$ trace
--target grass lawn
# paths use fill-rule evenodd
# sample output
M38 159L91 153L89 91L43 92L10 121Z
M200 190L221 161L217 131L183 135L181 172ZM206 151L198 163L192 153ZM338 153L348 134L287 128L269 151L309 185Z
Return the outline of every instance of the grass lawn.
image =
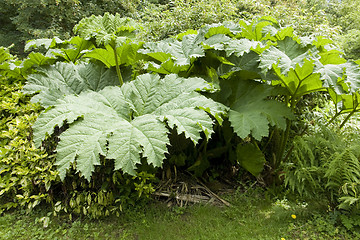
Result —
M124 210L124 214L119 217L113 216L97 220L93 220L86 218L81 218L71 221L65 216L52 217L48 227L44 228L39 219L48 213L44 208L27 215L20 211L4 213L0 218L0 239L133 239L163 239L178 240L189 239L193 240L202 239L206 240L229 239L312 239L355 239L343 229L339 229L330 224L328 218L319 216L310 220L314 210L308 205L290 203L285 200L274 201L264 197L268 194L261 189L256 189L243 193L237 192L223 197L233 205L231 207L207 205L195 205L184 208L176 207L168 208L165 203L157 202L152 202L145 206L139 206L132 209Z

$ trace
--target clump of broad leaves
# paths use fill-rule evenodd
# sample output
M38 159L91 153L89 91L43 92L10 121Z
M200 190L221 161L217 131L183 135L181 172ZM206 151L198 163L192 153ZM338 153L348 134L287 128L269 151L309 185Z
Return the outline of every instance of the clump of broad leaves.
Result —
M38 65L37 72L29 76L24 91L35 95L33 101L41 103L46 109L41 113L33 127L35 144L40 147L43 140L54 132L54 128L66 125L67 129L59 135L60 141L56 150L56 164L62 180L72 166L90 182L95 166L100 164L101 158L114 160L114 171L120 170L134 175L142 160L156 167L161 167L171 144L169 134L173 129L195 143L211 140L215 125L222 127L224 120L229 122L234 135L240 140L233 148L238 163L255 176L262 172L266 161L275 170L283 161L291 134L292 123L296 120L297 104L306 95L316 92L329 92L337 107L337 115L348 114L359 111L360 68L357 63L346 61L338 50L333 47L331 41L322 37L297 37L291 27L282 28L274 18L264 17L250 22L242 21L236 23L230 22L208 25L198 30L191 30L158 42L143 42L136 38L136 32L142 29L133 20L122 18L118 15L107 14L83 19L74 29L78 36L66 41L56 38L30 41L25 48L45 49L44 53L31 52L23 64Z

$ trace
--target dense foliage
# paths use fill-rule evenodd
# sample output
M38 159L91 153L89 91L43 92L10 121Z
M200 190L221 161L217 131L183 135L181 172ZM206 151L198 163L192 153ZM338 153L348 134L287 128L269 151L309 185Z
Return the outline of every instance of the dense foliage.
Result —
M305 26L296 20L303 18L294 13L289 21L298 22L298 26L286 27L271 17L255 17L256 13L269 11L265 4L255 4L246 17L252 21L242 20L238 22L226 21L245 6L236 1L225 11L221 11L224 6L215 1L210 4L204 0L194 10L190 2L174 1L172 6L159 4L156 8L168 8L166 14L157 18L159 30L152 20L146 23L110 13L84 18L74 27L74 37L65 40L58 37L28 41L24 49L32 52L22 61L17 60L4 48L0 49L0 67L2 91L1 128L0 194L2 198L1 210L25 206L30 209L47 200L53 207L53 214L62 211L77 215L81 214L97 217L120 212L123 207L142 197L148 197L154 190L152 183L162 171L184 169L207 181L219 177L219 171L241 168L240 173L249 173L269 186L284 181L287 187L305 197L326 198L332 208L343 209L354 215L342 215L341 222L350 229L356 225L354 217L358 208L359 154L357 136L338 133L360 109L359 103L360 71L359 61L348 61L331 40L313 33L335 36L333 30L326 21L326 29L314 29L326 17L315 14L312 22ZM325 124L334 124L333 129L324 127L319 130L312 127L318 119L308 113L324 101L333 103L334 111L327 114ZM321 1L303 15L319 13L325 8L331 10L330 5ZM178 19L180 10L185 10L190 14L188 18ZM77 1L58 1L56 5L69 4L80 5ZM209 5L214 9L205 16L200 16ZM274 4L274 8L283 9L286 5ZM344 20L343 25L356 27ZM143 11L153 12L154 7ZM273 15L282 13L274 11Z
M120 12L123 14L132 14L140 5L140 1L136 0L116 1L101 0L101 1L93 0L89 1L69 0L47 0L43 1L37 0L30 2L26 0L21 1L5 0L0 2L0 24L5 27L1 29L0 36L0 42L2 46L8 46L12 43L16 43L16 47L17 51L22 52L20 48L27 40L35 38L47 38L55 36L64 36L66 39L70 37L73 26L84 17L94 14L102 14L105 12L109 12L113 13ZM8 39L9 34L15 37Z
M360 29L359 8L360 0L343 0L341 1L333 1L329 3L327 11L330 13L330 20L332 24L336 24L341 27L342 33L337 39L339 46L343 49L346 54L347 58L356 59L360 59Z
M348 55L356 54L356 34L351 34L360 29L356 25L357 5L356 1L328 1L324 0L290 1L280 0L276 1L264 0L259 1L243 0L230 1L226 0L217 0L213 1L205 0L197 1L169 0L149 0L141 1L137 0L115 1L102 0L98 1L64 0L31 1L21 1L5 0L0 3L1 10L0 21L4 27L0 31L0 45L9 46L15 42L15 46L11 50L17 53L23 53L23 46L27 40L35 38L47 38L55 36L63 36L68 39L71 35L71 29L79 20L92 14L99 15L108 12L113 14L118 13L122 16L127 16L142 22L144 30L140 37L147 40L160 40L190 29L196 29L208 24L230 20L237 21L241 19L253 19L257 17L266 15L276 17L281 25L286 26L292 25L298 35L319 35L331 37L335 37L341 33L350 33L347 38L339 38L338 44L344 47Z
M281 28L273 18L265 17L249 23L242 21L238 24L230 23L208 25L198 30L192 30L162 41L142 43L137 41L134 36L137 25L129 19L124 19L117 15L106 14L102 17L84 18L74 29L81 36L68 41L56 39L28 42L27 48L45 46L48 50L46 54L34 53L24 62L42 61L43 67L27 77L28 82L24 89L28 93L39 93L33 97L33 102L39 102L48 109L42 113L33 127L35 145L40 146L43 139L53 134L57 126L64 130L60 132L60 141L56 148L56 162L62 181L72 166L90 182L96 165L101 165L102 158L115 160L114 169L135 175L137 166L143 158L154 167L161 167L166 156L167 146L171 145L170 129L176 130L178 134L190 139L196 145L204 132L205 144L212 136L214 124L222 124L225 117L239 139L236 145L225 150L232 153L243 167L256 176L260 174L266 160L271 168L271 175L277 172L284 159L288 141L292 136L292 123L301 112L296 106L306 94L328 91L339 106L337 115L358 112L357 105L345 103L357 94L359 68L357 64L345 61L337 50L331 48L331 41L323 38L300 38L293 34L293 28ZM115 67L119 82L117 82L115 72L107 67ZM139 75L139 71L153 73ZM161 77L153 72L166 76Z
M39 112L42 108L37 104L33 104L29 103L29 97L21 92L22 80L21 75L16 75L17 79L8 76L6 65L11 64L12 57L5 48L0 48L1 64L1 107L1 123L0 127L1 133L0 138L1 142L0 149L0 170L1 176L0 189L0 197L2 195L1 210L6 209L15 208L21 206L32 208L47 198L46 192L51 185L51 183L56 177L56 171L53 167L53 158L49 158L45 152L36 148L31 141L31 126L34 122Z

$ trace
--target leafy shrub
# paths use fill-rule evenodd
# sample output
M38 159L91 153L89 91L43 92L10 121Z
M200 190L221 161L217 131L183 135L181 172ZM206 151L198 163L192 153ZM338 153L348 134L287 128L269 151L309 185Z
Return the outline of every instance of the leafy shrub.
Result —
M360 29L352 29L348 31L346 32L348 33L339 36L338 38L337 36L337 41L341 48L344 49L345 56L350 59L360 59Z
M318 35L325 36L331 38L338 36L341 32L341 28L336 24L331 24L331 23L326 12L327 8L323 1L315 1L315 4L310 1L285 1L281 4L279 4L270 9L264 13L274 17L279 20L280 24L287 26L292 26L297 34L301 36L305 36ZM316 2L322 2L320 4Z
M30 97L21 92L21 80L10 79L4 76L0 76L0 83L1 88L0 97L1 101L0 144L0 195L2 198L0 210L9 209L19 207L26 207L30 209L34 207L44 200L48 200L48 192L52 183L56 180L57 173L53 166L53 158L49 157L45 152L36 148L31 141L31 126L35 121L38 114L42 109L41 105L29 103ZM4 51L2 56L6 56L1 64L3 67L12 57ZM6 69L3 68L2 75Z
M334 37L340 34L340 29L336 24L331 25L325 11L327 6L324 3L320 8L318 4L309 4L297 1L274 1L274 4L269 1L262 1L240 0L235 1L221 0L213 1L203 0L201 1L172 1L172 4L162 5L153 5L144 9L140 13L140 20L146 25L147 29L145 38L152 40L160 40L169 36L173 36L189 29L197 29L207 24L223 22L228 20L237 21L244 19L250 21L262 16L271 16L277 19L282 26L290 26L294 28L296 33L301 36L320 35L330 37Z
M360 2L359 0L343 0L341 1L331 1L329 2L327 11L329 12L330 16L330 21L331 19L333 25L337 24L337 25L341 26L344 33L352 29L356 29L360 30L360 22L359 11L358 6Z
M306 222L300 222L292 224L289 228L290 232L290 237L297 239L354 239L359 238L359 232L354 229L349 230L339 225L339 217L346 215L341 215L337 212L330 212L326 214L315 210L313 216L309 217Z
M207 24L216 23L234 19L237 14L237 7L234 1L225 0L211 1L207 0L195 1L187 1L175 0L169 5L154 6L151 8L145 8L141 13L141 20L145 25L147 29L144 37L150 40L157 40L164 39L170 36L173 36L190 29L197 29Z
M113 171L114 166L112 162L108 161L102 163L101 167L96 167L92 176L93 181L89 182L76 172L74 168L69 169L71 173L60 185L52 188L61 192L61 194L54 194L51 202L53 207L50 213L55 216L59 214L68 214L70 219L80 216L87 216L91 218L100 218L105 216L114 215L119 216L123 210L131 207L140 206L148 202L151 195L155 190L153 184L156 180L155 175L151 173L152 168L148 167L145 171L140 171L134 176L122 173L121 171Z
M290 158L289 162L285 164L284 173L285 171L285 177L284 181L285 185L290 187L292 191L296 191L301 195L307 197L319 197L328 192L325 187L327 182L325 177L327 169L325 167L329 162L330 156L342 150L346 145L343 141L344 139L326 127L322 127L319 132L303 137L296 137L293 144L294 148ZM330 196L324 196L329 199L330 199Z
M350 231L358 230L359 226L358 222L359 216L359 198L358 194L359 190L360 174L360 154L359 149L360 141L356 118L355 121L349 123L343 132L339 131L338 127L330 125L327 120L317 126L311 128L312 133L301 137L295 137L293 145L293 151L290 156L289 162L284 164L283 174L285 186L298 193L301 199L305 199L312 202L319 202L324 208L329 208L332 221L329 227L323 226L321 231L326 232L327 229L332 229L340 224ZM319 216L315 216L315 221L318 218L324 218Z
M343 0L341 1L331 1L327 7L327 11L330 21L332 25L338 25L342 29L341 35L336 38L337 44L343 49L345 53L347 58L352 59L360 59L359 46L359 37L360 25L359 10L358 6L360 2L359 0Z

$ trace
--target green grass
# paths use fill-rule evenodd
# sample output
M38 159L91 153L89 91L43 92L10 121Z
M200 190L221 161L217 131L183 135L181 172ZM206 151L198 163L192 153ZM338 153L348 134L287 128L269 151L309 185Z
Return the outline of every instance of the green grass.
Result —
M291 204L285 200L275 202L265 198L266 192L258 189L245 194L237 192L223 197L232 203L232 207L205 205L196 205L184 208L177 207L169 208L163 203L155 202L131 210L127 210L119 217L113 216L99 220L92 220L87 218L70 221L65 216L57 217L52 217L48 227L44 228L39 219L47 214L45 209L26 215L20 211L7 213L0 217L0 239L132 239L158 239L183 240L189 239L193 240L202 239L206 240L217 239L282 239L354 239L349 234L330 225L329 221L321 217L311 221L307 221L313 210L298 204ZM291 215L297 215L296 219L292 219Z

